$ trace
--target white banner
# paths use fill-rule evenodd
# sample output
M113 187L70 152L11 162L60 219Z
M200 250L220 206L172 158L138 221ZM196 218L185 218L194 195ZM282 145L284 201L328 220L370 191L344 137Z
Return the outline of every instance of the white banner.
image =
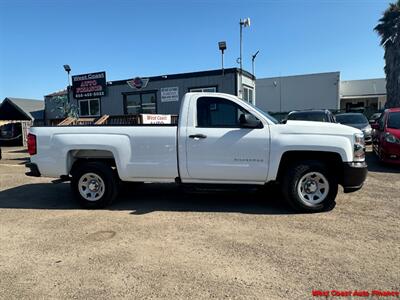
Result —
M161 102L174 102L179 101L179 87L169 87L165 88L161 88Z
M171 115L153 114L141 114L142 118L142 124L171 124Z

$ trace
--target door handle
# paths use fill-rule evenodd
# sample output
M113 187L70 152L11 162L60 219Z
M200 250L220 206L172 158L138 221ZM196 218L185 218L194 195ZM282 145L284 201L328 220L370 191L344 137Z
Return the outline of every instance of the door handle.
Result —
M207 136L203 134L196 134L192 135L189 135L189 138L196 139L202 139L207 138Z

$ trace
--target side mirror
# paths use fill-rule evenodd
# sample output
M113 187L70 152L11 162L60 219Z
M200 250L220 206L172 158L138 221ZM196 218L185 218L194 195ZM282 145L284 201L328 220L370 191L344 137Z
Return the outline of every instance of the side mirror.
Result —
M375 122L376 123L371 124L371 128L375 130L379 130L379 124Z
M241 114L239 118L240 125L244 128L261 128L263 127L262 122L252 115L253 114L243 113L245 114Z
M287 123L287 119L282 119L280 123L282 124L286 124Z

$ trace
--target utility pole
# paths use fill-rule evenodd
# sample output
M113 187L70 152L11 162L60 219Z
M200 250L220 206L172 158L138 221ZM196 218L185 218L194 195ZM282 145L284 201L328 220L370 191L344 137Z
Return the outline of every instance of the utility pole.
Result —
M242 51L243 46L242 39L243 41L242 35L242 31L243 27L250 27L250 18L245 18L244 20L240 19L240 56L238 60L239 60L240 68L239 73L240 71L240 85L239 96L242 100L243 96L242 77L242 73L243 68L242 61Z
M70 79L70 73L71 69L69 65L67 64L63 66L65 71L67 72L68 79L67 94L67 100L69 104L70 102L70 84L71 86Z
M259 50L254 54L252 56L252 73L254 77L255 75L255 60L259 52Z
M222 66L222 74L224 77L224 52L227 48L226 43L225 41L222 41L218 43L219 47L220 52L221 50Z

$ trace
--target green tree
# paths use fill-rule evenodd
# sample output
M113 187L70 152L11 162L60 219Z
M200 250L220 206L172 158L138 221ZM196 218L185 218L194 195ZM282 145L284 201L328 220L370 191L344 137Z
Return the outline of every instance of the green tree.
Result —
M77 106L69 102L66 95L62 95L64 96L56 96L53 98L54 104L55 102L57 106L57 110L65 117L70 117L74 119L78 119L79 118L79 114Z
M387 97L386 108L396 107L400 107L400 0L396 2L389 4L389 7L384 12L379 21L379 23L374 29L379 35L381 39L380 43L384 48L385 52L384 56L385 62L385 68Z

